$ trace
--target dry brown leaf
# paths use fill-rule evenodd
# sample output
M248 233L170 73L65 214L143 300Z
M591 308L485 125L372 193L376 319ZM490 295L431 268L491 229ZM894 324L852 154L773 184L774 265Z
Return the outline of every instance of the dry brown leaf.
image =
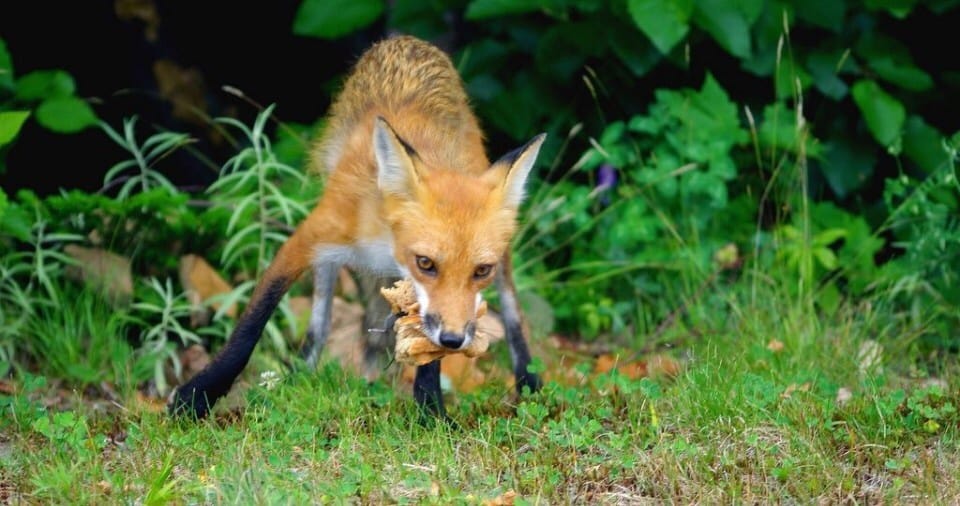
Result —
M232 291L231 285L203 258L194 254L188 254L180 257L179 268L179 278L184 289L195 303L202 303L217 295L227 294ZM237 317L237 308L235 303L226 309L225 313L232 318ZM215 302L210 305L215 310L220 310L220 304Z
M681 371L682 368L680 362L668 355L658 354L649 357L647 367L649 373L653 376L663 375L673 377L677 376Z
M198 344L193 344L181 352L180 358L182 369L182 374L184 378L190 378L205 368L210 363L210 357L206 349L202 346Z
M594 369L595 374L602 374L615 369L623 375L631 379L639 379L644 377L661 375L676 376L681 368L677 361L666 355L651 355L648 359L628 362L620 362L619 356L611 354L604 354L597 357Z
M130 410L134 412L142 412L144 411L154 413L160 413L165 412L167 403L164 399L145 395L145 394L137 390L135 397L135 409Z
M133 283L131 263L129 259L100 248L87 248L71 244L66 246L64 250L67 255L77 261L75 265L69 265L66 270L66 274L69 278L81 281L103 294L105 298L115 305L126 305L132 300L133 292Z
M806 392L810 390L811 385L808 381L800 385L794 384L789 385L780 396L783 399L787 399L791 397L794 392Z
M514 504L516 496L516 491L510 490L499 496L489 500L484 501L483 504L485 506L511 506Z
M114 10L118 18L125 21L138 20L143 22L144 26L144 37L151 42L156 42L158 35L158 29L160 22L159 12L155 4L152 0L114 0Z
M208 126L208 120L204 114L208 109L207 104L205 83L201 72L194 68L184 68L172 60L160 59L153 63L153 73L161 95L173 105L172 114L175 118L204 127Z
M594 372L600 374L606 373L616 368L618 359L619 358L611 354L604 354L597 357L594 369Z

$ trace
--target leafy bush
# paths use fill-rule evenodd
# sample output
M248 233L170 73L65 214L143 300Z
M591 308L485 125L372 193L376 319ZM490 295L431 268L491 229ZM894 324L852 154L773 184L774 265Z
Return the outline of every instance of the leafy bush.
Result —
M9 52L4 41L0 38L0 172L4 171L3 155L5 146L13 142L25 121L32 116L43 127L54 132L67 134L74 133L95 125L98 118L88 103L75 95L76 89L75 81L69 73L58 69L34 71L19 77L15 75L12 55Z

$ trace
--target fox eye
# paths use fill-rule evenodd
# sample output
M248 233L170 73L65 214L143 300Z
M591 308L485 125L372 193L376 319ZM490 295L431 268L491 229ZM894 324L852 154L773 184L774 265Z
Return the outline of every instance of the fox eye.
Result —
M476 279L482 279L487 277L492 273L493 266L489 264L484 264L477 266L472 276Z
M416 255L416 261L417 267L423 272L427 274L436 274L436 267L432 259L425 256Z

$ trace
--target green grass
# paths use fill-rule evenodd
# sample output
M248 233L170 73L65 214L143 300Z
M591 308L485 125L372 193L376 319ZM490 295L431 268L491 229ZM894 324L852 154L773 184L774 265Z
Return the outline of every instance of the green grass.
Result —
M590 375L588 362L580 366L588 379L575 385L549 381L541 393L518 402L507 384L493 380L474 393L450 395L447 408L462 427L420 426L412 400L395 379L369 384L328 363L317 372L289 374L272 390L254 383L239 398L242 405L201 423L175 422L131 396L114 410L101 403L75 402L76 412L43 407L51 391L38 377L20 377L13 396L0 396L0 500L76 504L133 503L481 503L514 490L518 504L670 502L687 503L826 502L954 504L960 497L960 446L958 439L960 392L957 375L948 368L917 373L908 352L893 347L895 336L878 335L867 308L830 318L813 318L770 297L763 307L732 304L731 316L711 322L721 329L679 351L685 367L677 378L631 380L616 373ZM883 343L883 361L872 365L857 356L867 337ZM846 403L837 401L841 388L852 394ZM783 350L769 350L771 339L783 342Z

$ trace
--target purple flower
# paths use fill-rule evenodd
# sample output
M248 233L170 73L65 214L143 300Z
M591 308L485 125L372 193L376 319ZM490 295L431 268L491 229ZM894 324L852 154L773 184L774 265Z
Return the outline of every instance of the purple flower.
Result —
M609 164L605 163L600 166L597 170L597 184L596 188L599 190L607 190L613 188L617 182L617 173L616 168Z
M610 190L616 186L618 177L616 168L610 164L604 162L597 170L597 183L594 191L601 194L600 202L604 206L610 205Z

